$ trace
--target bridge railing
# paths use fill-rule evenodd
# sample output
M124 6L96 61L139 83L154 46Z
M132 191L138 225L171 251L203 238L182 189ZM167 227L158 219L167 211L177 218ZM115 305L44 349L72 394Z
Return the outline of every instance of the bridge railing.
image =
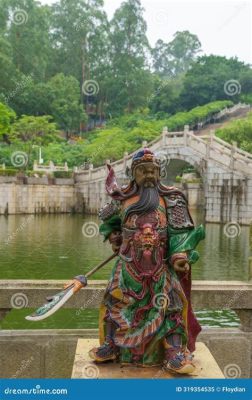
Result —
M223 310L230 309L234 310L238 315L241 320L241 326L243 330L252 332L252 281L247 282L239 281L206 281L194 280L192 286L192 300L195 310L210 309L214 310L219 309ZM65 281L57 280L0 280L0 310L2 317L12 309L27 308L36 308L40 306L44 303L46 298L61 290ZM64 308L71 308L76 310L80 310L88 308L98 308L103 297L107 283L104 279L89 281L89 285L74 296L64 305Z
M243 150L238 148L236 142L232 144L228 143L214 135L214 131L212 131L210 135L197 137L192 130L191 132L188 125L186 125L183 131L171 132L168 131L167 127L164 127L161 137L159 137L148 143L143 141L143 147L149 147L155 152L160 153L165 152L169 147L175 148L190 147L195 151L200 153L202 157L209 160L213 160L221 164L227 168L231 167L239 172L250 174L252 173L252 154ZM91 164L89 170L77 173L77 181L87 181L105 178L107 172L105 166L94 168ZM115 171L119 173L126 169L126 165L130 165L133 156L136 152L130 153L132 154L125 153L124 158L120 160L111 163L111 164Z

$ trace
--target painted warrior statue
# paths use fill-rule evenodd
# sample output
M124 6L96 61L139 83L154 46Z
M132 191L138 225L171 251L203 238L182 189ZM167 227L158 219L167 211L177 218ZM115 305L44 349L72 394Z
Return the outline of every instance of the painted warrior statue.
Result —
M188 374L195 370L192 353L195 349L196 338L201 329L192 310L190 298L191 284L191 266L200 257L195 249L200 240L204 239L204 229L202 225L195 227L189 212L186 198L178 188L164 186L160 181L160 162L150 150L146 148L133 155L130 174L131 182L127 187L120 188L117 183L114 171L110 165L106 185L107 192L112 199L111 203L102 208L99 214L102 221L100 232L112 245L113 251L118 252L118 257L113 269L100 310L100 347L94 348L89 353L92 359L98 363L116 359L123 364L130 363L140 366L163 365L166 369L177 373Z

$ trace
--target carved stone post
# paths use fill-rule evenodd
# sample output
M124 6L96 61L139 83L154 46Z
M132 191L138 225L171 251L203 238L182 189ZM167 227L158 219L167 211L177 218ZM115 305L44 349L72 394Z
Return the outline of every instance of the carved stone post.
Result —
M187 148L188 144L188 141L189 137L188 132L189 134L189 125L184 125L184 144Z
M215 132L214 130L210 130L210 133L208 139L206 150L206 159L208 160L210 157L210 153L214 140L215 136Z
M241 323L241 325L240 329L245 332L252 332L252 309L233 309L239 318Z
M166 144L166 140L168 133L168 127L164 127L162 133L162 146L165 146Z
M93 166L93 164L89 164L89 183L91 181Z
M237 147L237 142L233 141L232 142L231 154L230 161L230 169L233 170L234 170L235 155Z

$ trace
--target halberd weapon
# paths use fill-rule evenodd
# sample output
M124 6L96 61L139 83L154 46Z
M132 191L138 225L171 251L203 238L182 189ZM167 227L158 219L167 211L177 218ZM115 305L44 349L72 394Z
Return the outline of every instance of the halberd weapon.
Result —
M30 315L25 317L26 320L33 321L40 321L45 319L55 313L59 309L76 293L82 288L87 286L87 279L106 264L118 255L117 251L105 260L93 268L85 275L79 275L73 278L73 280L65 284L63 290L50 297L47 297L47 302L38 308L34 313Z

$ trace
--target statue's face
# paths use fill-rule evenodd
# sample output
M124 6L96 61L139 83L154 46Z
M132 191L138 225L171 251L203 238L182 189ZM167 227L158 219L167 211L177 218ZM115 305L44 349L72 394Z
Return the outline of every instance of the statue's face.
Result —
M138 166L134 169L134 177L136 182L138 186L150 187L154 187L156 186L159 179L159 168L152 163L151 162L149 163L145 163Z

